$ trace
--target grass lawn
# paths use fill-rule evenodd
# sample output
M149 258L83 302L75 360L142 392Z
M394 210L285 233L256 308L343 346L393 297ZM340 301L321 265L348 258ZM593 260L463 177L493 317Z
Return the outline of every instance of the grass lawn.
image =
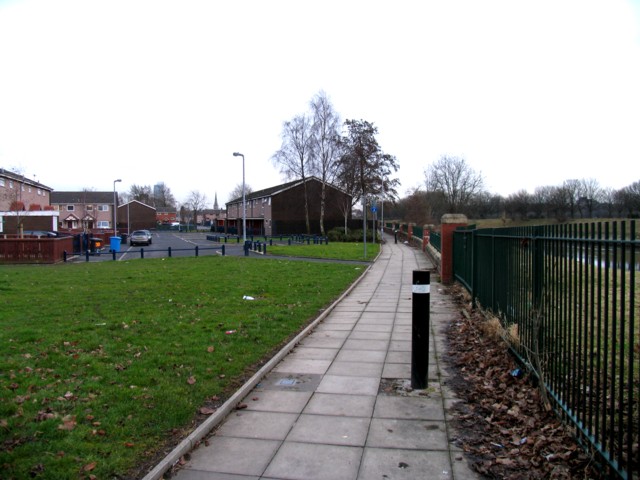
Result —
M260 361L267 358L335 299L365 270L364 265L210 256L194 258L173 258L40 266L1 266L0 273L0 469L2 478L98 478L131 477L141 473L135 469L154 460L167 446L167 440L187 434L202 413L200 408L221 403L240 386ZM255 300L242 299L246 294Z
M343 260L358 260L365 261L364 250L364 243L359 243L347 242L343 243L335 242L331 242L327 245L325 244L295 245L275 245L267 247L267 254L301 257L324 258L329 258ZM380 244L376 243L367 243L366 248L367 252L366 261L371 261L375 259L380 250Z

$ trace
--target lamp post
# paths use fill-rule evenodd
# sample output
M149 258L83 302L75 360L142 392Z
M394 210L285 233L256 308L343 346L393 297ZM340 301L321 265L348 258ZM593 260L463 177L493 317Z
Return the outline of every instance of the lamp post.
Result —
M113 221L114 237L117 235L117 202L116 187L116 183L123 181L120 179L118 179L113 181L114 203Z
M242 195L243 201L243 245L246 245L246 204L245 181L245 160L244 155L238 152L234 152L232 156L241 156L243 165Z

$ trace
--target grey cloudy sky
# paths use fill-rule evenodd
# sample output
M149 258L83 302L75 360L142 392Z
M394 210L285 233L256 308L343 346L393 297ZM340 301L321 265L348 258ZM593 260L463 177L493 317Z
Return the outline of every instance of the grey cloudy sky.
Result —
M636 0L448 1L216 1L115 0L107 2L87 0L0 0L0 167L15 168L57 190L112 190L114 180L120 177L119 192L132 186L165 182L180 202L194 190L225 203L231 190L242 181L242 161L231 154L237 150L246 156L246 181L255 191L284 181L269 160L280 145L281 123L306 110L313 95L324 89L342 118L365 119L378 125L381 148L398 158L402 194L423 184L425 168L444 154L463 156L471 167L483 174L488 191L504 195L545 185L558 185L570 178L596 178L603 187L620 188L640 179L640 2Z

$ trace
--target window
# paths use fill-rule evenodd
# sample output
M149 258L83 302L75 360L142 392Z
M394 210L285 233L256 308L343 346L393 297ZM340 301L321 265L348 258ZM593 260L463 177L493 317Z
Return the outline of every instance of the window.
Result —
M98 205L97 210L103 212L109 211L109 205Z
M67 205L67 211L74 211L75 207L74 205Z
M5 186L5 180L4 178L0 178L0 186L3 187Z
M43 194L42 190L38 188L37 191L37 195L41 195Z
M11 180L9 180L9 186L10 188L14 188L13 181Z
M93 211L93 205L86 205L86 210L89 211Z
M100 229L108 229L109 227L109 221L98 221L97 224L97 228Z

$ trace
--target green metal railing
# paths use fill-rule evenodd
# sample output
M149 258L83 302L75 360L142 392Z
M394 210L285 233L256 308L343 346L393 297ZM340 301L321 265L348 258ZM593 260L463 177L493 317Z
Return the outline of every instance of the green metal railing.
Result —
M441 252L441 234L437 232L430 232L430 236L429 243L439 252Z
M638 272L640 268L636 222L617 222L455 231L454 236L454 275L471 293L473 300L499 317L516 355L541 381L553 406L565 420L574 426L579 440L598 454L607 475L626 479L637 478L640 473L640 455L638 448L640 437L640 326Z

